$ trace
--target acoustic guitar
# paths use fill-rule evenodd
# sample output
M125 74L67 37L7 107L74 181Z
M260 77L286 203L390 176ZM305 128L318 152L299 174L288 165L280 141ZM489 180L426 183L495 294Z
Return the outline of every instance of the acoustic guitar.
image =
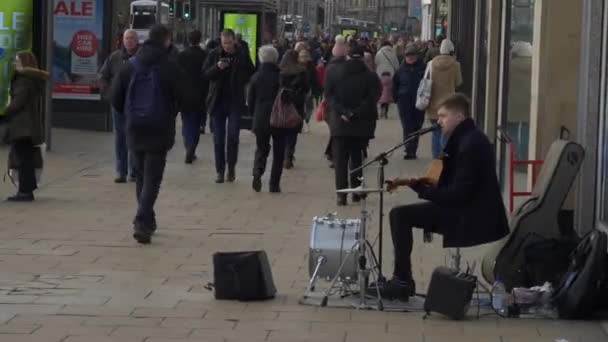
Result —
M439 180L441 173L443 169L443 161L440 159L433 159L427 168L426 172L425 172L424 176L418 178L400 179L396 185L395 189L400 186L409 186L414 184L422 180L426 183L432 184L432 185L436 186ZM390 184L390 181L386 182Z

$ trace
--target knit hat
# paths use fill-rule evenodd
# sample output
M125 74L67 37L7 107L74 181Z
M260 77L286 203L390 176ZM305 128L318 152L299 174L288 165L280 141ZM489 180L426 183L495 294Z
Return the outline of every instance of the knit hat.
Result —
M448 39L446 39L442 41L440 48L440 54L444 55L448 55L455 51L455 49L454 45L452 41Z
M411 55L416 55L419 53L418 48L413 44L409 44L411 45L408 45L405 51L405 54L406 56Z

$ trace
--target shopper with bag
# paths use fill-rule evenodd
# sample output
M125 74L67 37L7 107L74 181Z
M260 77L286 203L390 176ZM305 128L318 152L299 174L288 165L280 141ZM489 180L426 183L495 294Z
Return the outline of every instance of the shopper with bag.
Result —
M9 167L16 167L18 174L18 190L17 194L7 199L8 201L21 202L34 202L34 192L37 188L36 169L42 169L42 157L39 145L45 143L44 126L43 127L44 117L41 106L41 99L44 93L45 84L49 77L47 72L39 69L36 57L30 52L19 52L15 59L15 74L11 81L10 90L11 100L3 114L8 119L7 136L11 146L9 157Z
M462 84L462 77L460 64L453 55L455 50L454 45L449 39L445 39L441 44L440 51L440 55L434 58L430 63L429 69L432 82L429 105L426 109L426 115L430 119L432 124L436 124L438 117L438 111L442 102L447 98L456 92L456 88ZM432 136L432 152L434 158L439 158L442 150L442 139L440 130L435 130Z
M272 140L273 159L269 185L269 193L280 193L280 180L282 175L287 135L291 132L289 128L271 127L271 115L280 90L279 81L280 71L277 65L279 54L278 50L271 45L266 45L259 48L258 55L260 63L259 69L252 77L249 87L247 102L253 117L252 130L256 137L256 146L253 170L253 178L252 187L256 192L260 192L262 187L262 177L265 171L268 157L270 153Z

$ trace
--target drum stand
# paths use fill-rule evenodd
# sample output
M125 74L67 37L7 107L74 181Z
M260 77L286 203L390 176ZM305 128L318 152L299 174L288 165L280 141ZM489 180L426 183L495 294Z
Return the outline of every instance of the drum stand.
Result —
M368 304L367 293L370 273L373 279L377 279L380 277L379 268L379 264L374 254L372 246L367 239L367 223L369 215L366 202L367 198L367 193L361 193L361 220L360 233L358 239L340 265L336 273L329 286L326 290L320 304L323 307L327 306L330 292L335 289L343 268L350 258L358 257L358 269L357 274L358 278L359 298L358 303L353 303L353 306L358 309L376 309L380 311L384 310L384 307L378 286L376 286L376 293L375 304ZM316 278L317 271L324 261L321 256L318 261L312 278L306 291L313 289ZM362 179L361 188L366 188ZM368 268L368 260L370 264Z

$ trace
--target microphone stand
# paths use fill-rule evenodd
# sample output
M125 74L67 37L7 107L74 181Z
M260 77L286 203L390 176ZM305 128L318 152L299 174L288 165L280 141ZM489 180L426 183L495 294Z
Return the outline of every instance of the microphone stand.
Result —
M378 188L383 190L385 179L385 166L389 163L388 158L393 152L403 147L408 143L419 137L440 127L434 127L434 129L426 129L411 133L399 144L390 149L379 154L371 160L359 167L350 171L351 175L364 170L377 162L379 166L377 174ZM381 283L386 281L382 271L382 266L383 236L384 201L384 192L379 192L379 218L378 222L379 232L378 238L379 242L378 249L378 276L377 283Z

